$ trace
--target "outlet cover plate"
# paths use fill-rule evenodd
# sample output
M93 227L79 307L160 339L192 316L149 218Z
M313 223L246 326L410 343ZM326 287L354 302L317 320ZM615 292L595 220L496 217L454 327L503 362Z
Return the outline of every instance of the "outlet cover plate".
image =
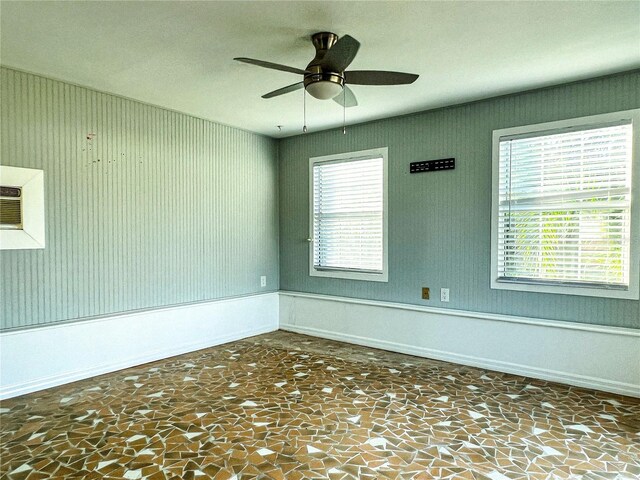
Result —
M441 302L449 302L449 288L441 288L441 292L440 290L441 296Z

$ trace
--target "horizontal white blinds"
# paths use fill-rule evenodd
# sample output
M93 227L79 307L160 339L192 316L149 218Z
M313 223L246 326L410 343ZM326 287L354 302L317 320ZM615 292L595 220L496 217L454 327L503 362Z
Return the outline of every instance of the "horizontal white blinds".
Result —
M630 244L631 157L632 123L627 123L576 130L549 132L526 137L501 138L499 146L498 269L498 281L523 281L585 285L600 285L612 288L629 286Z
M383 158L371 158L369 159L318 163L313 165L313 238L314 268L319 269L338 269L382 273L383 266Z

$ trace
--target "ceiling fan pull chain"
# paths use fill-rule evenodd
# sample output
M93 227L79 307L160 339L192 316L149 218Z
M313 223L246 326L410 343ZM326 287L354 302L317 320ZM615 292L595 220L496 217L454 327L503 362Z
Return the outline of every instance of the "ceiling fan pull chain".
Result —
M347 87L343 88L343 114L343 135L346 135L346 88Z
M306 89L303 89L303 133L307 133L306 118Z

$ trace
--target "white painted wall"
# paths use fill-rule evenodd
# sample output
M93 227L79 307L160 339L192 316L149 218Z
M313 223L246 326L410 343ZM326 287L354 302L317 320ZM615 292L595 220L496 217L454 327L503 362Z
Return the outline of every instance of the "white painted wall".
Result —
M268 332L278 330L278 293L268 293L131 313L75 322L0 333L0 399L12 397L129 367Z
M351 343L606 391L640 397L640 331L629 329L497 315L292 292L276 292L130 313L56 325L0 333L0 399L13 397L180 354L281 329Z
M280 329L393 351L569 384L640 397L640 331L630 329L469 312L310 294L280 292Z

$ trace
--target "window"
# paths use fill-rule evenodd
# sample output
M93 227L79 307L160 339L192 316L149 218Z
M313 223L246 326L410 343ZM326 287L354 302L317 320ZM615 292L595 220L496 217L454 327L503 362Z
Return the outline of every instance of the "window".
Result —
M387 255L387 147L365 151L311 158L309 163L310 181L310 276L317 276L386 282L388 278Z
M639 228L638 221L638 170L632 172L633 141L638 141L640 109L569 120L493 131L492 263L492 288L634 299L638 299Z

